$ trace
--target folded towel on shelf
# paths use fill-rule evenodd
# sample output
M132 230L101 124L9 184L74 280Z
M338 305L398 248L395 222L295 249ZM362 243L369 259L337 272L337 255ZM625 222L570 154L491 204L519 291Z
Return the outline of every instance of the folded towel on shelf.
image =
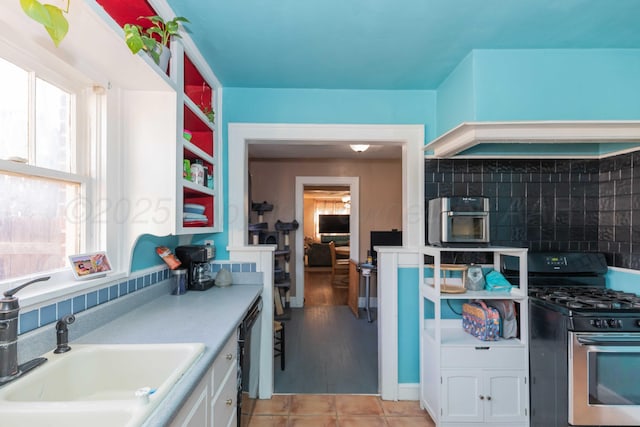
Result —
M499 271L494 270L490 272L485 276L486 286L485 284L485 289L489 291L493 291L510 292L513 286L511 284Z

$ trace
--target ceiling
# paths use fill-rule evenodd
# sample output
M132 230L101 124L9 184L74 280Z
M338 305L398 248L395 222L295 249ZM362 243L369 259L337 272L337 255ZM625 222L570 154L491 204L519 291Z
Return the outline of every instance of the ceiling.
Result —
M640 48L639 0L303 0L167 0L177 15L185 16L192 22L185 26L224 87L414 90L435 89L472 49Z

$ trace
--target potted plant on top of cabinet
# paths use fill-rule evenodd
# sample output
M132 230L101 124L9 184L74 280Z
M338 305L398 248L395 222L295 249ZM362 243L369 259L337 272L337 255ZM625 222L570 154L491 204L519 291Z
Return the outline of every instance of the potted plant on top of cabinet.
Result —
M138 20L148 20L153 25L145 29L141 24L125 24L123 27L125 41L131 52L135 54L142 50L148 53L157 64L166 72L170 56L170 51L167 47L170 39L175 37L180 38L179 29L180 22L189 22L187 18L183 17L176 17L167 21L157 15L145 17L139 17Z

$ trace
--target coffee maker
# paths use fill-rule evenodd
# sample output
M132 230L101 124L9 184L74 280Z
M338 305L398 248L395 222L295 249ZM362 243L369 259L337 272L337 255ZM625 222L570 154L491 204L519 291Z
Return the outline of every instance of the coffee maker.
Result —
M215 281L210 271L210 266L209 262L215 258L215 247L210 245L187 245L176 247L175 251L178 258L187 270L187 290L206 290L210 288L214 285Z

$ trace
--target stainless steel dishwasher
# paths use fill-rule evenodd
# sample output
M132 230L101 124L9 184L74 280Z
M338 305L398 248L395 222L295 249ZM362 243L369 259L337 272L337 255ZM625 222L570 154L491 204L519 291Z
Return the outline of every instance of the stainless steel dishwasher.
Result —
M239 365L238 373L237 424L240 427L244 427L248 426L255 405L255 401L258 397L260 345L260 334L262 302L262 298L258 297L245 316L239 328L238 337L238 343Z

